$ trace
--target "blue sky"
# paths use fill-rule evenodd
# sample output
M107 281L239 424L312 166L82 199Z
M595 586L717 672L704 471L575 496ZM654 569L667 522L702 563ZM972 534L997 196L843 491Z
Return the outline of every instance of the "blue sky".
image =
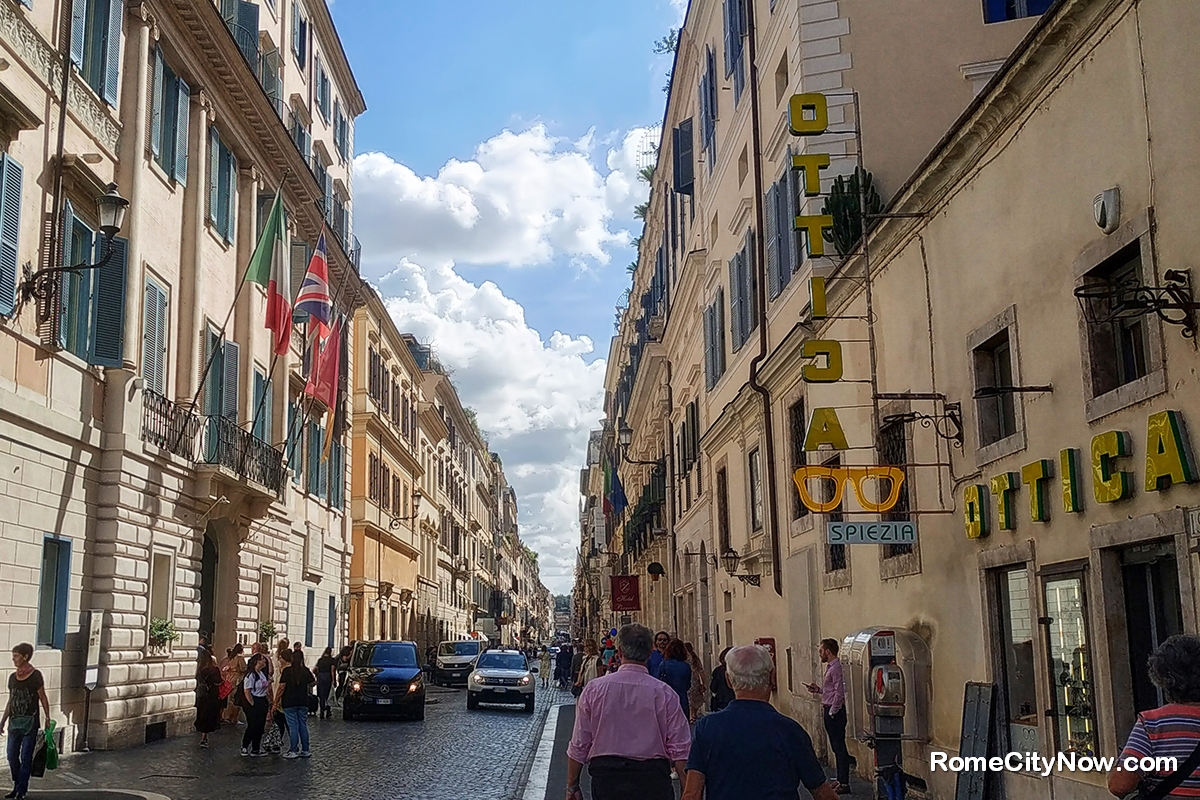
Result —
M578 470L583 464L588 432L602 418L603 372L613 328L614 306L630 281L625 267L635 256L627 242L641 231L631 212L648 190L636 180L636 154L644 149L645 128L661 124L668 57L653 54L653 43L681 20L682 0L608 0L604 3L477 0L423 3L415 0L333 0L330 8L369 109L355 124L355 231L363 243L364 274L378 287L399 327L430 341L453 370L462 401L477 410L482 427L518 493L522 536L540 555L543 579L555 593L569 590L578 538Z

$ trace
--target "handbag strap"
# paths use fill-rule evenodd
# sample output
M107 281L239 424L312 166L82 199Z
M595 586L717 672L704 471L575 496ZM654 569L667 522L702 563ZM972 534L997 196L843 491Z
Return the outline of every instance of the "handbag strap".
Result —
M1178 788L1200 765L1200 740L1190 755L1179 767L1175 772L1165 778L1145 795L1144 800L1160 800Z

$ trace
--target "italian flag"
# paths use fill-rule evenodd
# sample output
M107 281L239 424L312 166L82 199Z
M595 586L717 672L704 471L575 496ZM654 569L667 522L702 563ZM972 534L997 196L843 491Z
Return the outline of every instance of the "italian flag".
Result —
M263 286L267 292L265 328L273 332L273 352L277 355L285 355L290 345L292 318L291 306L290 273L284 262L284 248L281 193L277 192L270 214L247 269L245 280Z

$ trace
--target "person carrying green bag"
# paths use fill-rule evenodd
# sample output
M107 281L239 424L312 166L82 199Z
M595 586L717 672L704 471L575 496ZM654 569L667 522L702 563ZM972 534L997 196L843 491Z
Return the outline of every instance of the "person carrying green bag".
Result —
M38 741L40 724L39 703L48 721L48 729L53 730L48 700L42 675L30 662L34 651L33 646L27 643L21 643L12 648L12 660L16 670L8 679L9 701L0 720L0 735L8 728L7 755L14 786L6 798L26 798L32 769L35 745ZM55 749L55 762L57 765L57 753Z
M45 768L50 771L57 769L59 761L59 754L57 748L55 733L56 723L52 718L47 723L44 733L46 760Z

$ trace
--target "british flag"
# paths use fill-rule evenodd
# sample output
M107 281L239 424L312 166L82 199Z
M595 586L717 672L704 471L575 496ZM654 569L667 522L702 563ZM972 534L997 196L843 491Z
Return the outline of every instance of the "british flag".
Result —
M323 231L319 237L295 302L295 312L308 312L312 319L322 324L325 328L329 328L332 315L332 305L329 288L329 274L325 235Z

